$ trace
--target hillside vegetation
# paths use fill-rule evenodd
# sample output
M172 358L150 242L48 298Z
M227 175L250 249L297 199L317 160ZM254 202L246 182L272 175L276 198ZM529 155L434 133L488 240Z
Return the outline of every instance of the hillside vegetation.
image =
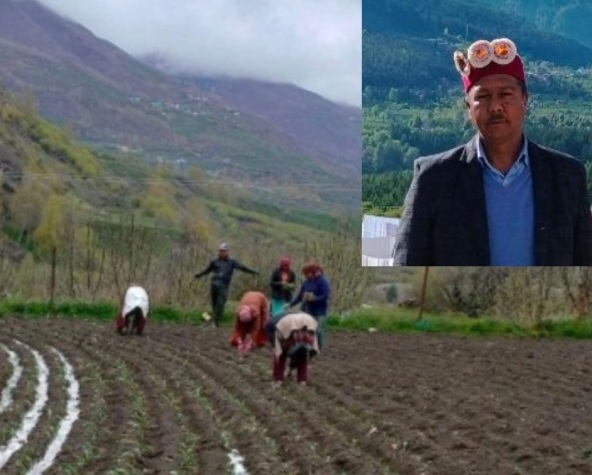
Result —
M483 3L495 6L502 5L514 16L525 18L535 25L538 29L560 34L565 37L573 39L588 47L592 47L592 31L590 27L592 23L592 4L585 0L503 0L499 1L491 0L479 0Z
M532 267L528 268L508 267L429 267L424 306L425 312L443 320L441 326L446 326L448 317L466 319L486 319L511 326L515 324L541 328L544 322L552 321L556 323L575 320L589 328L592 311L592 269L585 267ZM389 317L403 316L407 322L402 325L413 327L413 316L417 317L421 298L426 268L409 268L384 269L376 274L383 283L380 293L377 288L372 294L373 300L366 300L374 306L361 312L388 326ZM434 330L441 324L434 321ZM398 309L393 304L397 302L401 302Z
M155 300L183 307L207 301L207 279L196 282L192 277L215 255L217 243L223 240L230 242L233 255L263 273L258 279L239 274L234 290L238 294L246 288L257 288L267 291L268 275L282 254L292 255L296 268L308 259L319 259L329 274L340 280L335 289L338 305L349 306L358 301L370 275L348 276L351 267L359 265L359 242L353 229L359 229L359 218L337 217L259 202L235 183L213 179L198 168L180 171L168 166L152 167L139 157L109 155L92 151L74 142L67 133L37 116L33 99L17 100L0 89L0 161L2 190L0 196L0 297L105 299L117 297L130 282L139 282L149 287Z

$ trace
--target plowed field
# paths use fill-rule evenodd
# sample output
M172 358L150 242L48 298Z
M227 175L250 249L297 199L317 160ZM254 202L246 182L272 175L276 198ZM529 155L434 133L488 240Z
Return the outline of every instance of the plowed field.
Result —
M244 473L231 465L229 454L240 457L248 474L496 474L592 474L592 342L493 339L427 335L393 335L345 332L330 333L326 351L312 363L311 386L303 387L290 380L281 389L271 386L271 354L268 348L258 350L241 362L228 344L229 329L148 323L145 336L118 336L110 323L55 319L0 319L0 474L41 473L42 469L29 470L45 455L68 416L72 425L45 473L99 474L120 473L165 474L215 474ZM31 426L27 437L14 437L23 426ZM31 423L32 410L38 409L37 420Z

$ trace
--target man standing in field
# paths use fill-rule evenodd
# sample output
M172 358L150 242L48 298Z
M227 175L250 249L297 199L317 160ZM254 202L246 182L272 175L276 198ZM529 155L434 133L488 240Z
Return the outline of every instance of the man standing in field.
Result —
M454 55L455 65L461 76L465 94L465 107L477 134L469 143L443 153L417 159L414 164L414 177L404 203L404 209L395 244L394 265L425 266L585 266L592 264L592 218L587 191L586 172L582 163L575 158L536 144L524 136L523 129L528 97L523 63L513 42L507 38L491 41L479 40L468 48L467 56L458 50Z
M218 327L223 315L234 270L237 269L244 272L255 275L259 275L259 272L244 265L229 256L229 249L227 243L222 243L219 248L218 257L210 262L208 266L202 271L195 274L195 278L198 279L207 274L213 272L210 289L211 303L215 326Z

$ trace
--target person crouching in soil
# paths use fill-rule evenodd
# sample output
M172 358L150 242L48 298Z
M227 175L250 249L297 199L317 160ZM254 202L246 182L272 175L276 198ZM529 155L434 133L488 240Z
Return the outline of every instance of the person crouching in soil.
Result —
M265 346L267 339L264 328L269 318L269 302L263 293L255 291L249 291L243 295L236 310L234 328L230 340L230 344L238 349L241 355L247 355L253 348Z
M309 368L310 360L320 353L317 334L319 324L313 316L303 312L298 312L276 316L272 330L268 324L269 338L274 348L273 363L273 375L274 385L279 386L285 381L287 368L290 373L295 369L298 383L309 384Z
M142 335L146 324L149 312L149 298L147 292L143 287L136 285L132 285L127 290L121 303L119 312L116 319L116 326L117 332L121 335L132 334L135 329L136 335Z

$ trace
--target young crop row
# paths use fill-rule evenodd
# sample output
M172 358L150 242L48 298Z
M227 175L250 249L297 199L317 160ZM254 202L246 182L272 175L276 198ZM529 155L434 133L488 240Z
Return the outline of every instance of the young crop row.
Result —
M8 363L5 367L11 367L10 376L0 383L3 387L0 403L0 470L4 473L14 473L36 475L43 473L53 465L79 416L79 407L80 401L79 384L72 366L62 352L50 346L45 354L14 338L2 343L0 357L5 356Z

